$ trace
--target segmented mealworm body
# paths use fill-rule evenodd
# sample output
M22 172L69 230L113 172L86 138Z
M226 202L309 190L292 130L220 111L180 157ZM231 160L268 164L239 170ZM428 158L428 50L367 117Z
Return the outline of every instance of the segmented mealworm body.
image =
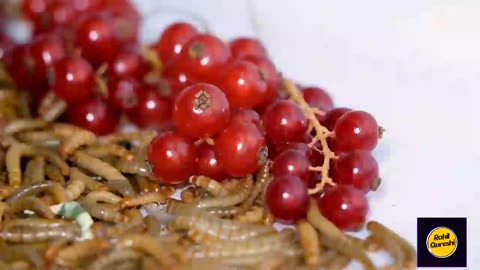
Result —
M0 185L0 201L8 198L15 192L15 188L8 185Z
M371 221L367 223L367 229L373 233L375 239L378 239L385 248L393 253L397 260L400 260L401 266L410 269L416 269L416 254L415 250L407 241L391 230L380 223L376 221ZM401 254L396 250L399 245L404 254Z
M80 197L80 196L85 190L85 183L77 179L73 179L68 182L65 191L66 196L69 201L71 201L75 200Z
M25 169L24 176L24 183L27 184L31 184L41 182L45 180L45 160L42 156L38 156L28 162Z
M253 179L245 179L240 183L232 194L224 197L210 198L204 199L194 203L197 208L220 207L224 207L233 206L242 202L248 197L252 189L253 185Z
M15 191L15 193L8 199L8 203L12 204L21 199L25 197L33 196L37 196L41 193L46 192L53 196L53 197L57 203L61 203L66 201L66 196L63 187L58 183L50 181L45 181L31 185L26 185L19 188Z
M152 216L148 215L143 219L147 229L148 233L152 235L159 235L162 233L163 229L161 224L159 220Z
M350 258L354 258L363 264L366 269L371 270L376 269L370 258L368 256L362 246L352 241L340 230L332 223L326 218L322 216L315 201L311 200L309 208L307 212L307 218L310 223L320 232L320 236L324 245L335 250L344 255Z
M121 202L122 198L108 191L94 191L87 194L84 199L86 201L92 202L96 203L101 202L112 204L117 204Z
M205 190L215 197L223 197L229 194L228 190L225 189L222 185L222 184L211 178L206 176L202 176L196 175L197 176L192 176L189 178L189 182L196 186L197 186Z
M118 161L115 165L115 167L123 173L135 174L145 176L151 176L152 172L150 164L146 161L146 156L140 155L127 154L118 160Z
M44 121L40 119L18 119L10 122L4 129L3 134L7 135L12 134L23 131L37 129L37 128L41 128L47 125L47 122Z
M239 207L233 206L229 207L213 208L208 208L207 212L216 216L223 217L231 217L237 215L243 211L243 209Z
M96 181L89 176L85 174L77 168L73 167L71 169L70 181L72 181L72 179L74 179L82 181L85 185L86 189L93 191L103 191L108 190L108 187L103 184L103 183Z
M118 180L123 179L128 180L120 172L109 164L86 153L81 151L76 151L72 157L72 161L79 166L108 180Z
M264 209L260 207L256 206L255 206L240 215L235 216L234 220L235 220L242 223L259 223L262 221L264 214Z
M17 135L18 138L22 141L26 143L31 144L38 146L56 146L60 145L61 139L60 137L55 135L53 132L49 131L45 131L41 130L43 131L34 131L24 132Z
M72 135L77 132L84 130L85 129L83 129L71 124L61 123L56 123L52 125L52 130L55 135L62 137L64 137L64 138Z
M237 186L241 181L242 180L236 179L228 179L230 180L226 180L223 182L222 183L223 188L227 190L229 193L233 193L231 192L234 191Z
M126 248L122 249L115 249L107 254L100 257L87 268L93 270L117 269L116 266L124 264L129 261L137 260L141 260L142 256L141 257L142 253L130 248Z
M120 204L122 209L126 208L155 203L162 203L162 204L166 202L167 198L165 195L159 192L151 192L147 193L139 194L129 197L123 198Z
M106 249L110 247L110 245L108 241L104 239L93 239L74 243L74 244L63 249L59 253L55 260L55 263L61 266L70 267L77 267L83 263L85 263L85 260L91 257L97 257L104 253Z
M129 247L143 252L151 256L157 260L161 266L171 266L175 264L175 260L171 255L156 239L146 235L140 234L131 234L133 235L128 235L120 239L117 245L119 247Z
M48 179L59 183L63 185L64 183L65 185L65 178L57 167L50 164L47 164L45 167L45 173Z
M60 99L56 99L46 111L40 114L44 121L51 122L55 120L62 115L62 113L66 110L67 106L68 105L66 101Z
M37 111L39 115L42 115L46 113L52 105L57 99L55 92L52 90L51 90L47 92L41 100Z
M117 133L113 134L104 136L100 136L98 139L100 143L116 143L124 141L132 142L136 141L141 142L145 145L149 143L157 134L157 132L155 131L150 130L147 130L143 131L137 131L133 132Z
M45 218L50 219L54 219L55 215L51 210L49 206L45 202L40 199L36 197L25 197L19 200L18 200L11 204L10 210L14 213L20 212L26 210L30 210L34 212L38 215Z
M339 255L338 255L330 261L326 266L326 269L333 270L340 270L344 269L349 265L352 260L351 258L345 256Z
M304 257L306 264L311 265L318 265L319 263L320 248L319 237L314 227L310 223L305 220L301 220L297 222L296 228L298 232L299 236L299 240L301 245L304 252Z
M54 261L61 249L65 248L68 244L68 240L64 239L56 239L58 240L54 240L45 252L44 257L47 262L49 262L49 263Z
M116 156L121 158L127 154L128 154L128 150L121 146L116 144L100 144L98 145L94 145L90 146L83 150L86 153L97 158L102 158L108 156Z
M19 228L22 228L34 231L37 230L46 230L55 228L66 227L72 227L74 231L73 227L77 227L77 224L74 222L68 221L64 219L47 219L35 217L28 217L30 218L19 219L15 219L8 221L5 225L4 229L8 231L11 230L15 230Z
M185 189L181 192L180 197L182 201L182 202L187 203L192 203L195 198L195 191L193 187L190 187Z
M22 181L21 161L21 157L27 155L33 155L37 152L32 147L24 144L18 143L14 143L8 148L6 155L6 167L8 174L9 182L10 186L17 187L21 185Z
M52 228L46 227L32 231L26 231L16 230L11 232L7 231L0 231L0 239L10 242L19 243L27 243L40 242L47 241L55 239L61 239L72 240L76 239L80 232L79 227L61 227L54 227Z
M78 131L67 137L65 139L61 145L59 151L62 156L62 157L66 157L73 153L74 152L80 147L86 145L92 145L96 143L96 135L92 132L85 130L78 130Z
M126 218L121 212L120 214L118 207L112 205L104 204L97 203L89 201L84 201L83 200L82 205L85 209L91 216L101 220L118 223L119 222L123 222L127 219Z

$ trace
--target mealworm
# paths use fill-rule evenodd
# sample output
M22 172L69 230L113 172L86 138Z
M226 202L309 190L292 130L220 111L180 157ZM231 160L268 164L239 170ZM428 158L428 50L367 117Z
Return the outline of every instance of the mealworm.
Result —
M65 178L57 167L50 164L47 164L45 167L45 173L48 179L59 183L63 185L64 183L65 185Z
M85 130L78 130L78 131L67 137L65 139L61 145L60 146L59 153L60 151L61 156L65 158L74 152L79 148L82 146L87 145L91 145L96 143L96 136L93 132Z
M14 219L6 223L4 229L7 230L14 230L17 228L27 228L33 231L45 229L45 230L62 227L69 227L76 226L75 222L68 221L65 219L47 219L35 217L28 217L30 218L18 219Z
M20 186L22 182L21 159L22 156L28 156L35 155L37 151L34 151L33 147L24 144L18 143L14 143L8 148L6 155L6 166L8 174L9 182L10 186L16 187Z
M108 190L108 187L104 185L104 184L97 181L96 181L89 176L85 174L80 170L78 168L72 167L71 170L70 179L76 179L82 181L87 189L93 191L103 191Z
M145 216L143 220L146 226L148 233L152 235L159 235L162 233L163 229L161 224L159 220L152 216L148 215L146 216Z
M232 179L222 182L222 184L223 188L227 190L230 193L232 193L241 181L238 179Z
M398 256L403 267L410 269L416 269L416 254L415 250L407 241L391 230L380 223L376 221L371 221L367 223L367 229L373 233L374 237L380 241L383 246L393 253L394 256ZM401 246L400 247L404 253L403 255L398 254L398 251L395 251L397 246Z
M15 192L15 188L8 185L0 185L0 201L8 198Z
M58 183L50 181L45 181L30 185L25 185L15 190L14 194L8 199L8 203L12 204L16 201L29 196L35 196L43 192L47 192L54 197L57 203L61 203L66 201L66 196L63 187Z
M127 219L126 218L123 214L120 213L118 208L114 206L106 204L101 204L90 201L85 201L85 199L82 203L82 205L89 214L93 217L102 220L116 223L123 222Z
M93 239L74 243L74 244L65 248L60 251L55 259L55 263L61 266L69 267L73 267L78 266L83 262L90 257L97 257L107 250L106 249L110 247L110 245L108 241L104 239Z
M226 207L235 205L240 203L244 201L249 195L252 189L253 185L253 179L244 179L236 188L232 193L233 194L223 197L211 198L203 199L195 203L196 208L220 207Z
M24 180L25 184L32 184L40 182L45 181L45 160L42 156L38 156L28 162L25 169L24 174Z
M152 170L149 163L147 162L146 157L146 156L135 155L131 154L128 154L121 157L115 165L116 168L120 171L124 173L141 175L144 176L151 176L152 174Z
M113 134L99 137L98 140L101 143L116 143L124 141L130 141L128 142L137 141L143 142L141 143L145 145L147 144L157 135L157 131L148 130L144 130L146 131L137 131L133 132L117 133Z
M171 266L175 264L174 258L171 255L157 240L149 236L141 234L131 234L133 235L128 235L120 239L117 245L119 247L129 247L143 252L151 256L157 260L161 266Z
M305 220L301 220L297 222L296 227L299 237L300 244L304 252L304 259L306 264L311 265L318 265L319 263L320 247L319 238L318 234L315 229L310 223Z
M185 189L180 193L180 197L182 201L182 202L187 203L192 203L195 198L195 191L193 187L190 187Z
M48 91L42 99L38 107L38 109L37 111L39 115L42 115L46 113L52 105L57 99L56 95L54 91L50 90L51 91Z
M21 260L23 261L17 261L13 262L6 268L4 269L19 270L30 270L31 267L29 263L25 261Z
M338 255L330 261L326 266L327 269L332 270L340 270L344 269L349 265L352 260L351 258L345 256L339 255Z
M9 123L4 127L3 134L8 135L20 132L22 131L31 130L44 127L48 124L47 123L41 119L31 119L21 118L23 119L18 119L14 120Z
M94 191L87 194L83 200L96 203L100 202L112 204L117 204L121 202L122 198L108 191Z
M178 216L169 224L173 229L180 230L190 230L192 229L219 239L228 240L234 240L236 241L256 237L260 235L272 232L275 230L274 228L260 225L248 224L242 224L231 220L223 219L211 215L200 213L192 213L188 216Z
M243 208L248 208L252 206L256 200L265 188L267 184L270 177L271 162L269 160L266 164L262 165L256 175L256 180L255 185L252 191L249 196L242 204Z
M128 261L135 260L141 260L141 253L133 249L129 248L125 248L123 249L115 249L110 252L109 253L98 258L96 261L89 265L88 269L93 270L118 269L115 266L122 264Z
M34 131L24 132L17 135L18 138L22 141L26 143L35 145L40 146L59 146L61 142L61 138L50 131L46 131L42 130L43 131Z
M56 123L52 125L52 130L55 135L65 138L70 136L77 132L84 130L85 129L83 129L71 124L61 123Z
M242 212L244 210L239 207L232 206L230 207L211 208L210 207L207 211L207 212L216 216L223 217L231 217L236 215Z
M194 185L199 187L205 190L215 197L223 197L229 194L228 190L227 190L223 187L221 183L209 177L205 176L201 176L197 175L198 176L192 176L189 178L189 182Z
M45 252L44 257L47 262L53 262L58 255L58 254L60 251L61 250L67 246L69 241L65 239L58 239L53 241Z
M275 221L275 217L268 209L264 209L264 215L262 220L262 224L271 226Z
M65 189L65 193L67 198L71 201L75 200L84 192L86 187L84 182L81 182L83 181L76 179L72 179L74 180L69 180Z
M27 243L40 242L47 241L55 239L60 239L73 240L80 234L80 229L76 226L74 230L73 227L64 227L50 228L46 227L45 229L34 231L14 231L10 232L6 231L0 231L0 239L10 242L17 243Z
M121 146L116 144L101 144L99 145L92 145L84 149L83 151L88 154L97 158L101 158L112 155L120 158L128 154L128 150Z
M45 156L50 163L58 167L64 176L68 176L70 171L70 168L68 164L56 153L48 149L42 148L38 148L37 150L39 154Z
M124 235L129 234L141 233L145 231L146 227L142 215L139 210L135 209L129 209L126 213L127 219L128 220L122 223L107 227L104 232L106 237L115 239Z
M48 219L52 219L56 216L55 215L51 210L49 206L45 202L40 199L36 197L25 197L23 198L18 200L11 204L10 210L14 213L20 212L26 210L30 210L34 212L38 215L42 217L44 217Z
M122 209L130 207L134 207L149 204L156 203L160 203L162 204L166 202L167 198L163 193L157 192L149 192L123 198L120 204Z
M242 214L235 216L234 219L235 220L242 223L259 223L262 221L264 214L264 209L260 207L255 206L248 210Z
M68 105L66 101L57 98L45 112L40 113L40 115L44 121L48 122L52 122L54 121L61 116L66 109Z
M124 196L134 196L136 193L133 187L133 186L129 180L125 178L125 179L112 180L108 180L106 184L111 190Z
M307 212L307 220L320 232L320 236L324 245L350 258L354 258L363 264L366 269L372 270L376 269L370 258L368 256L363 248L363 247L352 241L340 230L330 221L322 215L315 201L311 199L309 208Z

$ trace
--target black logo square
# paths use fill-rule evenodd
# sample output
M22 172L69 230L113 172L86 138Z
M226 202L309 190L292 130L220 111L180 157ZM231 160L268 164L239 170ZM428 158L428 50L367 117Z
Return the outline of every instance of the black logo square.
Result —
M430 218L422 217L417 219L417 267L467 267L467 219L458 217L452 218Z

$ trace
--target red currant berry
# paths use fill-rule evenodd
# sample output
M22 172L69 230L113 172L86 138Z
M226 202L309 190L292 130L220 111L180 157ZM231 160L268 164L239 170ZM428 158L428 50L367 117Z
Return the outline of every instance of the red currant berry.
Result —
M22 14L31 20L35 20L38 16L44 12L47 8L48 1L46 0L23 0L22 2L21 11L22 9Z
M46 78L42 77L35 73L35 67L33 58L30 51L30 47L25 44L14 46L5 56L3 60L5 64L6 69L18 88L23 90L27 90L33 96L31 97L35 99L43 95L43 93L48 87Z
M35 72L40 76L45 77L48 75L48 71L55 63L64 58L66 54L65 48L61 40L55 36L51 35L42 35L35 37L31 44L30 50L31 54L34 64Z
M344 115L346 113L352 111L352 109L348 108L340 107L338 108L333 109L329 111L328 111L322 121L322 125L326 127L328 130L333 131L335 127L336 123L340 117Z
M204 83L198 83L184 89L176 98L173 113L173 118L178 132L187 136L194 138L210 137L223 129L230 122L230 108L227 99L221 90L213 85Z
M108 70L108 75L113 76L128 77L132 77L138 79L142 79L148 71L149 69L148 65L145 61L142 56L136 53L130 52L124 52L118 54L112 59L109 61Z
M246 122L232 122L222 131L216 136L214 148L216 156L225 173L232 177L241 177L256 172L258 168L266 162L268 154L265 139L259 130L254 124Z
M104 135L115 131L119 122L119 113L115 110L103 99L99 97L94 97L82 103L71 104L66 111L66 120L71 123L91 131L98 135Z
M258 127L260 128L261 126L261 122L259 114L255 111L251 109L250 109L241 108L236 110L232 113L231 122L237 121L242 122L249 122L254 124Z
M338 184L334 187L327 188L317 199L318 205L323 215L336 225L339 229L347 231L356 231L362 228L365 222L368 211L368 202L363 192L351 186Z
M303 93L303 96L305 100L311 107L316 108L322 111L328 111L332 109L334 104L332 99L328 93L324 90L320 88L316 87L307 87L302 89Z
M268 138L273 144L277 144L291 142L300 142L304 139L307 128L307 120L302 110L296 103L285 100L277 101L268 106L262 117L262 121Z
M281 82L281 78L280 74L276 69L274 65L268 58L264 56L254 55L248 55L241 58L243 60L255 64L259 70L262 78L266 81L267 85L267 92L264 96L265 99L261 105L266 106L274 101L278 94L278 90L280 86Z
M137 106L139 98L143 89L138 81L132 78L126 78L117 77L111 78L108 82L108 100L115 108L123 110L128 110L133 108Z
M157 42L154 46L163 64L167 64L176 58L180 53L185 43L198 34L198 30L191 24L179 22L172 24L165 29Z
M174 62L166 67L163 73L164 78L168 81L170 88L173 101L181 91L187 87L192 85L196 81L191 76L185 73L181 66Z
M71 24L75 18L75 11L70 2L68 1L55 1L50 4L47 8L46 13L48 13L51 18L50 21L50 26L67 26Z
M339 159L334 162L331 171L332 177L336 183L340 184L351 185L360 190L367 192L373 188L379 176L379 168L377 162L370 152L366 151L352 151L354 152L345 153L340 156Z
M352 111L345 114L339 118L335 126L335 139L336 145L340 151L347 152L358 150L365 150L370 151L374 149L378 142L379 131L378 130L378 125L374 117L369 113L362 111Z
M115 30L115 35L118 40L123 43L137 43L141 19L139 11L138 11L130 0L103 0L101 5L98 9L110 15L112 20L112 24Z
M141 94L138 100L137 106L127 111L127 115L130 120L136 125L141 128L161 128L163 129L171 125L170 121L172 114L172 108L171 103L169 99L162 96L158 88L154 86L149 85L145 85L142 91L140 91Z
M81 19L77 27L74 35L76 45L80 47L82 55L92 63L97 66L102 64L113 58L117 51L118 46L115 34L115 30L113 25L112 18L104 14L92 14Z
M207 81L211 81L213 77L220 67L227 63L230 57L230 50L224 43L224 42L217 37L209 34L198 34L188 41L183 47L178 57L179 64L188 75L198 80Z
M91 11L96 9L100 7L103 1L104 0L71 0L71 4L74 8L76 11L80 12Z
M244 56L250 55L263 56L267 56L267 51L263 45L259 40L252 38L242 37L232 40L229 44L229 46L231 51L232 57L236 58L240 58Z
M152 168L153 175L161 182L169 184L177 184L186 181L189 177L195 173L196 159L196 150L193 142L189 139L173 132L163 132L153 139L148 147L147 156L148 154L148 160Z
M309 169L312 165L307 155L299 151L295 150L288 150L281 153L273 160L272 171L272 175L275 177L280 177L286 175L295 175L307 184L307 186L311 186L315 184L314 182L315 176L315 172Z
M226 67L224 71L220 75L217 84L223 91L226 95L232 108L252 108L259 105L263 102L267 89L266 81L262 78L258 68L254 64L244 61L235 61Z
M91 66L85 59L78 57L66 57L56 63L54 67L54 74L53 89L57 96L68 102L80 102L87 99L93 95L93 90L95 85L94 76L94 72Z
M309 196L307 186L301 179L293 175L288 175L280 177L275 177L270 183L267 188L266 195L266 204L274 216L282 220L295 221L304 217L308 209L309 201Z
M196 174L207 176L216 180L221 181L225 179L226 177L222 167L218 161L213 147L214 146L204 143L197 146L197 169Z

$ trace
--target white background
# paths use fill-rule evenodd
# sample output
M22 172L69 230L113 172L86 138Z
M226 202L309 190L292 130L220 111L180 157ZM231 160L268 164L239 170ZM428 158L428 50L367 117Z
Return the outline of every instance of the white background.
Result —
M480 1L472 0L334 1L305 0L301 1L273 0L247 1L204 0L200 1L159 1L137 0L146 14L156 14L154 6L170 6L170 9L158 8L163 14L175 7L186 9L206 19L210 30L226 40L240 35L257 36L262 39L277 66L286 75L303 83L324 86L334 97L337 105L367 110L388 130L375 153L380 165L383 182L379 191L369 195L371 206L370 218L380 220L416 245L416 217L468 217L468 269L480 269L479 242L480 216L478 206L480 195L479 186L480 150L479 136L480 94ZM144 36L147 41L157 37L159 28L164 27L164 22L178 17L156 15L147 19ZM350 269L362 269L357 265L352 265ZM379 258L379 263L385 262L385 258Z

